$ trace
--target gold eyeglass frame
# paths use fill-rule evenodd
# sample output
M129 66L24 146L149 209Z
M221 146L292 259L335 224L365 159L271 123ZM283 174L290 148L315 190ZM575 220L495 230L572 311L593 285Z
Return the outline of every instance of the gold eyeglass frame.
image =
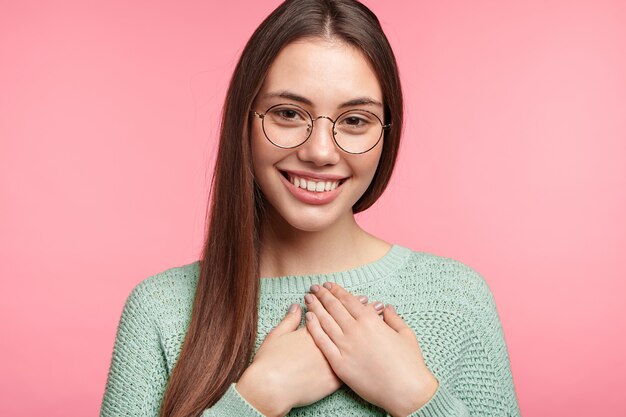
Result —
M338 115L334 120L328 116L322 115L315 118L305 109L302 107L292 103L279 103L268 108L264 113L260 113L253 110L250 110L255 116L261 119L263 132L268 141L278 148L285 149L292 149L302 145L310 138L314 128L314 122L322 118L327 119L333 123L332 128L332 134L335 145L344 152L351 154L362 154L367 152L374 148L380 141L383 136L384 131L391 127L391 123L385 125L376 114L368 110L355 108L347 110ZM286 105L292 106L302 110L308 115L311 123L307 126L308 130L308 134L303 141L296 145L288 147L282 146L277 144L270 139L265 129L265 125L264 123L266 114L270 112L273 108ZM361 152L351 152L346 150L337 142L335 126L336 121L341 119L342 116L353 111L361 111L373 115L379 122L381 126L380 135L374 144L366 150Z

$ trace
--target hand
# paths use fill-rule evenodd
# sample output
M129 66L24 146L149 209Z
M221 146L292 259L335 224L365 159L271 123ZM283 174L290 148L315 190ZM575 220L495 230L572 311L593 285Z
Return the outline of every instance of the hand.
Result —
M288 413L291 408L311 404L331 394L341 386L342 382L335 374L322 353L316 345L306 326L298 329L303 314L298 304L293 304L295 312L287 314L277 326L268 333L255 356L252 363L244 372L236 385L237 390L249 403L266 416L282 416ZM367 296L361 296L358 303L367 303Z
M331 289L312 285L311 290L315 295L312 303L307 304L308 309L306 325L315 342L326 358L336 375L361 397L371 403L383 408L393 416L406 416L426 403L434 394L438 386L438 381L426 366L415 333L397 314L393 308L389 306L383 310L383 320L378 320L374 310L361 304L357 298L335 283L326 283Z

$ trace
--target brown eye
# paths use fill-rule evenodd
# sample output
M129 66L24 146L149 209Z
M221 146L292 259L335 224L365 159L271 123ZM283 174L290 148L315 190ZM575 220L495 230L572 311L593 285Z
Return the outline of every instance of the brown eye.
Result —
M361 119L357 117L351 116L352 117L347 117L344 121L347 125L354 126L359 126L359 125L364 123L365 122Z
M283 110L279 110L278 112L281 117L289 119L293 119L298 117L298 113L294 110L290 109L287 109Z
M278 106L271 109L268 114L271 120L275 123L281 124L296 123L300 124L304 122L307 118L302 110L289 106Z
M338 129L347 133L356 134L364 131L369 129L374 125L373 121L373 117L367 113L362 111L352 111L347 114L342 115L336 124Z

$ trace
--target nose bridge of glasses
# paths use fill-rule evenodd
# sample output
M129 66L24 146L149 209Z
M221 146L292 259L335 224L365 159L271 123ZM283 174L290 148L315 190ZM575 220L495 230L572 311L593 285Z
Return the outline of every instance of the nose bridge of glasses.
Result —
M314 118L311 118L312 124L311 128L314 127L316 121L320 119L325 119L329 120L333 129L332 131L333 135L336 134L336 131L334 130L335 120L334 120L328 116L322 115L321 115Z
M313 123L314 122L320 119L325 118L323 119L327 119L332 123L334 123L334 120L328 116L322 115L319 116L315 118L312 118Z

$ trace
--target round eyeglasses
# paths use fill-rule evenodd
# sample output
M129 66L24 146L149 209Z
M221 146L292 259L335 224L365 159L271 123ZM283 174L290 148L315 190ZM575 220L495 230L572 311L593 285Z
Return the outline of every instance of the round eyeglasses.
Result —
M287 149L298 147L308 140L312 133L315 121L322 118L328 119L333 123L332 130L334 142L343 151L352 154L362 154L374 148L382 138L384 130L390 128L391 124L384 125L378 116L370 111L362 109L351 109L342 113L334 120L327 116L319 116L314 119L307 110L295 104L283 103L272 106L265 112L261 113L251 110L254 115L261 119L263 131L268 140L277 147Z

